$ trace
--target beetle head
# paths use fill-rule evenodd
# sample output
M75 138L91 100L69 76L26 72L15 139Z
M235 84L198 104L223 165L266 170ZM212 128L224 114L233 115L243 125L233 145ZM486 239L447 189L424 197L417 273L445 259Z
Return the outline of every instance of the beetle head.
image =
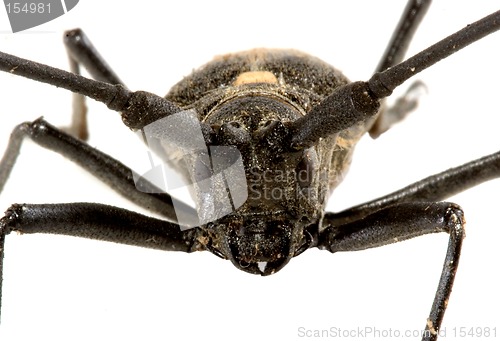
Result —
M304 248L304 227L317 221L322 213L326 193L321 186L326 186L325 174L320 174L318 151L315 146L300 150L291 149L289 141L291 132L288 126L303 114L298 108L282 99L259 95L236 97L223 103L208 116L205 122L211 125L215 132L214 145L237 147L244 168L245 188L247 196L241 205L236 206L234 193L238 193L237 198L241 197L241 186L237 186L239 190L234 192L232 182L230 167L225 167L221 172L224 176L218 178L212 177L209 186L202 187L196 178L198 206L203 208L200 216L215 216L210 212L219 212L217 204L223 202L229 193L233 202L232 212L221 218L211 225L213 233L212 250L231 260L238 269L255 274L268 275L277 272L295 255ZM195 164L195 173L201 179L206 179L205 164ZM232 153L222 153L227 156Z

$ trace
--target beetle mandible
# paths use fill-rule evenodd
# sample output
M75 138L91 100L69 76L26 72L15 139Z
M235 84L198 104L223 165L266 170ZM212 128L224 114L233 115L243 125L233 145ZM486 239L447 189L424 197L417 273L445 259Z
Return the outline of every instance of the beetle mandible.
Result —
M439 170L438 168L437 170Z

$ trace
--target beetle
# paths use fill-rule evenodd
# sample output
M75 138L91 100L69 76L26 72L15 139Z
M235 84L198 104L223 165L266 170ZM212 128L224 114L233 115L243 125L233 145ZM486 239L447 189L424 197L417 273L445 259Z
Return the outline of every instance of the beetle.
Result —
M440 169L435 169L438 170Z

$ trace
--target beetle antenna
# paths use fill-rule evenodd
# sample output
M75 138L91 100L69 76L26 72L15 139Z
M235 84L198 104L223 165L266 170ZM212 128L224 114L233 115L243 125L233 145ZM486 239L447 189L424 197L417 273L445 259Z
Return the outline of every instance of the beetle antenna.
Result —
M401 63L390 68L382 72L376 72L368 82L371 91L379 98L383 98L391 94L394 89L413 76L474 42L500 29L500 11L497 11L472 24L469 25L417 54Z
M369 120L377 114L380 100L390 95L394 89L413 76L472 43L500 29L500 10L469 25L401 63L389 68L384 71L375 73L367 82L354 82L338 88L307 114L294 122L293 127L295 131L291 138L291 144L293 148L298 149L308 147L316 143L319 139L335 134L360 122Z
M56 68L8 54L0 52L0 70L59 87L78 93L105 104L111 109L122 113L122 119L127 126L132 129L141 129L145 126L159 119L181 111L177 105L157 95L143 91L131 91L126 89L123 85L117 84L115 85L100 81L93 80L79 75Z

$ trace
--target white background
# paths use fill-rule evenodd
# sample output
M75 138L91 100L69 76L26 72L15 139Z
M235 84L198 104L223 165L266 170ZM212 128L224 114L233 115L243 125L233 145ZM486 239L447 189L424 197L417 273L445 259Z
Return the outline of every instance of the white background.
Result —
M7 236L0 340L195 340L213 338L221 340L301 340L297 329L361 328L375 327L381 330L422 330L433 299L447 245L447 235L432 235L378 249L333 255L325 251L311 250L297 258L278 274L264 278L237 271L231 264L208 253L188 254L170 253L66 237L14 234ZM210 60L215 55L256 47L292 47L317 56L341 69L351 80L367 80L377 64L404 5L402 1L243 1L146 1L136 2L82 0L70 13L27 32L11 34L5 11L0 10L0 50L66 69L67 60L61 38L63 30L81 26L129 88L163 94L191 70ZM500 32L445 60L417 76L430 88L416 113L377 140L366 137L360 143L348 176L332 197L329 210L338 210L383 195L431 174L500 150L499 122ZM447 340L460 339L452 336L453 328L491 327L500 335L500 304L498 270L500 230L500 181L492 181L450 199L464 206L468 225L461 263L443 327L447 327ZM13 203L95 201L141 211L77 167L50 152L27 142L12 176L0 198L2 211ZM71 101L69 92L3 73L0 77L0 149L4 151L9 133L16 124L42 116L58 126L69 122ZM409 51L411 55L471 22L496 10L498 1L439 1L432 5ZM138 141L121 123L119 116L101 104L90 102L91 144L132 166L137 157L129 143ZM370 335L350 339L373 339Z

